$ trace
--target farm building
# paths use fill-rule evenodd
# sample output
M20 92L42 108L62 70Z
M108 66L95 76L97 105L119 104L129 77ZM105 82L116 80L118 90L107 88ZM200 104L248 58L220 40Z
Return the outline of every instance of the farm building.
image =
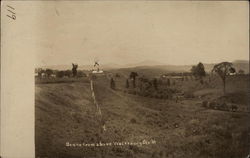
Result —
M183 80L184 76L178 76L166 75L162 75L161 78L165 79L178 80Z
M95 74L100 74L104 72L103 70L92 70L92 73Z
M92 69L92 73L95 74L102 74L104 71L100 69L100 66L97 60L96 62L95 60L94 69Z

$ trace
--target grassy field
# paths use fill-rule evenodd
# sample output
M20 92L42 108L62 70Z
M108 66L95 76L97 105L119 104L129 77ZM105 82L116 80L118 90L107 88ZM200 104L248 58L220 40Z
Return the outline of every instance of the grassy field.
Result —
M227 81L227 94L223 97L220 79L214 77L208 85L202 85L198 82L193 80L176 83L172 88L193 93L195 98L183 98L177 101L173 99L161 99L145 97L128 93L124 93L126 76L115 78L117 90L113 90L109 88L110 80L105 76L97 76L93 83L96 97L102 112L102 122L98 114L91 95L90 84L87 78L82 78L82 80L68 82L36 84L35 92L36 120L36 157L61 158L79 158L104 157L108 158L117 157L126 157L173 158L240 158L246 157L249 153L250 137L249 111L247 111L249 79L248 76L231 76ZM132 145L97 147L66 147L66 142L76 143L121 142L140 142L144 140L148 141L154 139L156 144L138 146ZM236 104L240 109L235 112L219 110L204 107L202 104L205 101L222 101L228 104ZM104 120L106 127L106 131L102 130L101 125Z
M88 82L89 80L88 78L84 77L79 77L75 78L71 77L69 78L41 78L41 79L39 78L35 78L35 83L38 84L44 84L59 83L66 83L81 82Z

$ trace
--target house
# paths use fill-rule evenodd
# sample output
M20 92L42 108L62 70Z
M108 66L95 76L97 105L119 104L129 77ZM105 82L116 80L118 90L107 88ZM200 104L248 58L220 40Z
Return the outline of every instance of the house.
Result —
M93 70L92 73L95 74L100 74L104 72L103 70Z
M100 68L100 66L98 62L96 61L95 60L94 69L92 71L93 74L101 74L105 71L101 70L100 70L99 66Z
M230 77L231 76L238 74L235 72L233 73L229 73Z
M177 80L183 80L184 78L184 76L182 75L164 75L166 74L160 76L162 77L160 78L164 79Z

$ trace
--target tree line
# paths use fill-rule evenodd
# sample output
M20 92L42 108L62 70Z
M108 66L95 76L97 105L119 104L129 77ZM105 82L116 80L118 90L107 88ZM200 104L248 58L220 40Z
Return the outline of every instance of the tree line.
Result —
M226 79L230 74L234 74L236 73L236 69L234 68L233 63L229 62L222 62L215 65L214 66L212 70L212 74L215 73L221 78L223 86L223 92L225 95L226 91ZM206 76L206 74L204 66L200 61L195 67L194 65L191 69L191 72L195 77L200 79L202 83L202 78ZM238 72L239 75L244 74L244 71L240 69Z
M137 87L136 82L138 79L139 88L140 90L144 88L144 89L148 89L150 87L154 87L155 90L158 90L158 84L162 84L162 80L155 78L151 80L148 79L143 77L137 77L139 76L137 72L131 72L128 79L126 79L125 84L125 88L129 88L130 87L135 88ZM236 73L236 69L234 68L232 63L228 62L222 62L215 65L214 66L211 72L213 73L211 74L215 73L221 78L223 86L223 91L225 95L226 92L226 79L228 75ZM200 62L196 65L192 66L192 69L191 67L190 72L180 73L173 73L169 75L172 76L183 76L182 79L182 81L187 80L187 78L185 78L185 74L187 76L194 76L195 79L199 80L202 85L203 83L203 79L207 74L204 67L203 63ZM113 78L112 78L110 83L110 87L113 89L115 89L115 82ZM169 86L171 85L169 78L167 78L167 80L166 85ZM244 71L240 69L238 72L240 75L245 73ZM132 81L132 85L131 86L129 80ZM173 80L172 84L174 85L175 83Z
M35 69L35 73L37 73L37 77L40 78L49 78L54 77L58 78L69 77L85 77L87 76L83 71L79 70L77 70L78 66L78 64L76 64L72 63L72 70L59 70L47 69L49 68L45 69L39 68Z

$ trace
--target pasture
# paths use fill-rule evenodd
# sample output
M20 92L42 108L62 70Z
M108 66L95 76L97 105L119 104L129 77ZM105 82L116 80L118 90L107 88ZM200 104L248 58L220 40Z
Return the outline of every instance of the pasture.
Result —
M71 157L78 158L105 157L109 158L116 157L181 158L185 157L196 158L227 158L246 157L249 151L249 147L250 143L249 139L250 133L248 99L249 76L229 76L227 80L227 92L224 96L222 92L221 82L218 76L206 77L203 84L194 79L192 80L177 81L169 86L162 84L158 84L158 90L151 87L147 90L153 95L144 95L145 92L140 91L139 87L132 88L131 80L127 89L126 82L128 75L118 71L119 75L113 77L116 88L110 89L110 77L107 75L97 76L93 79L95 95L101 109L104 123L105 121L106 131L102 131L96 109L92 101L89 78L85 77L76 79L70 78L66 79L42 81L37 82L35 86L36 132L36 157L66 158ZM121 142L135 142L152 139L156 140L156 144L137 146L130 145L122 146L90 147L69 147L65 146L66 142L76 143ZM232 104L238 107L237 112L204 106L205 101L210 103L215 101L217 106L224 103L228 106ZM151 80L155 76L146 77ZM138 79L136 84L139 85Z

